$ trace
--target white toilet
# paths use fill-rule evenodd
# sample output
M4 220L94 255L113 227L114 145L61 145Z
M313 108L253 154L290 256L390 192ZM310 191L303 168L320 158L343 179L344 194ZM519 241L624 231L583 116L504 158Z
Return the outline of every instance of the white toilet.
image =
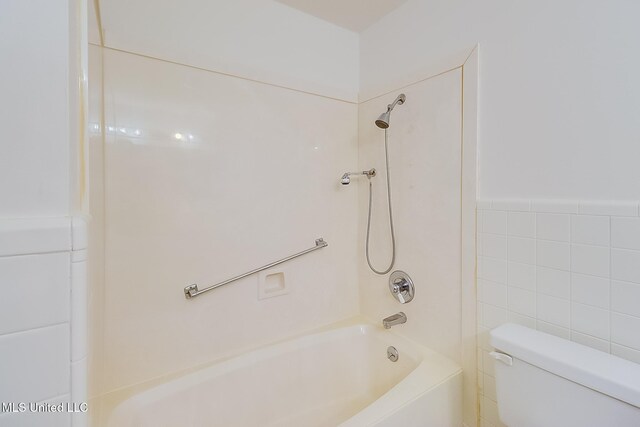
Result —
M497 351L490 353L495 359L495 370L499 416L501 421L509 427L640 427L640 365L591 348L515 324L505 324L491 331L491 344Z

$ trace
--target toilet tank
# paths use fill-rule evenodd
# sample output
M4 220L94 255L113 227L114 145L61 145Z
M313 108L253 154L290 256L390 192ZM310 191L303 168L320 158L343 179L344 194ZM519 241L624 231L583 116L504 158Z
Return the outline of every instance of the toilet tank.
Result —
M498 408L500 420L509 427L640 427L640 365L585 346L515 324L505 324L491 331L491 344L497 351L490 353L495 359L495 372Z

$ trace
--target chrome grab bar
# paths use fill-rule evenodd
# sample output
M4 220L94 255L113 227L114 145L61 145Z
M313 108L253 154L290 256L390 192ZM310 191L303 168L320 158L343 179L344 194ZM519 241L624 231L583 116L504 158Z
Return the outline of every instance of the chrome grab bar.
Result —
M319 238L315 240L315 246L300 252L279 260L255 269L243 274L205 288L199 290L197 284L192 284L184 288L185 299L190 299L206 292L246 277L256 273L267 269L308 253L328 246L328 243L323 240L323 238Z

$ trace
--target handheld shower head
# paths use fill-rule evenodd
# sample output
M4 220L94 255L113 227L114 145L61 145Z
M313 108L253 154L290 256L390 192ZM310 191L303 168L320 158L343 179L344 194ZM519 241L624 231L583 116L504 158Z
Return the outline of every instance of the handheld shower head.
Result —
M340 181L342 185L349 185L351 181L351 175L357 175L355 176L361 175L365 176L369 179L370 179L376 175L376 171L374 167L372 169L360 172L347 172L343 174Z
M389 127L391 111L395 108L396 105L402 105L406 100L405 94L399 94L392 104L387 105L387 111L381 114L375 123L378 127L382 129L386 129Z

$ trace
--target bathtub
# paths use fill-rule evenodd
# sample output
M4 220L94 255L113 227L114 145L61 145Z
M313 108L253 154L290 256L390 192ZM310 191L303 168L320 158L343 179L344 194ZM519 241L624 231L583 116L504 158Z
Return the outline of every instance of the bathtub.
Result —
M460 367L445 357L379 327L362 323L307 335L262 348L206 367L148 389L126 399L113 410L107 423L108 427L326 427L332 426L349 427L371 426L384 427L458 427L462 425L462 372ZM387 357L388 346L394 346L399 356L395 363Z

